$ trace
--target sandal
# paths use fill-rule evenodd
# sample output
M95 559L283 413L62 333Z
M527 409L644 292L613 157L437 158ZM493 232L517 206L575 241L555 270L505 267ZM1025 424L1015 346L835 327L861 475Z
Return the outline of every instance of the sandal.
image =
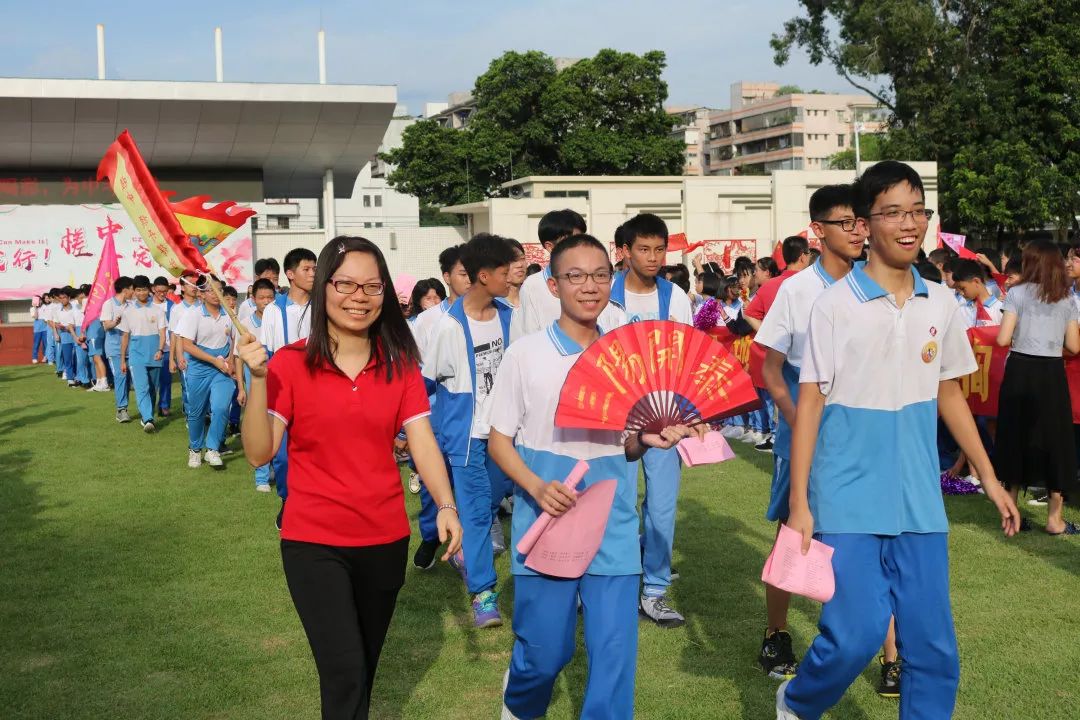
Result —
M1066 521L1064 530L1056 533L1046 533L1051 536L1072 535L1080 535L1080 526L1070 521Z

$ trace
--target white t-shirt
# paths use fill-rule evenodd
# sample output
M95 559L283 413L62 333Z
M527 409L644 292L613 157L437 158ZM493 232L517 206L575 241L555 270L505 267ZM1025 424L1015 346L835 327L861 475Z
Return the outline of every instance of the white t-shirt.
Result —
M282 314L280 308L276 303L272 303L265 308L260 332L259 339L271 352L276 352L287 345L307 338L310 333L311 315L309 303L297 304L291 301L287 301L285 312L288 324L288 338L286 343L285 332L282 323Z
M501 323L497 314L493 319L486 321L479 321L469 318L469 329L473 345L473 357L476 374L474 380L474 419L471 437L483 439L487 438L489 424L487 420L489 409L488 405L498 369L505 351L503 340Z
M631 323L644 320L670 320L690 325L693 321L693 315L689 298L681 288L673 285L669 306L669 318L659 318L659 292L655 287L651 293L635 293L625 289L625 311Z
M425 348L429 341L431 333L438 321L447 311L451 304L449 300L445 300L421 312L410 326L422 358Z
M169 316L168 325L168 330L172 333L176 333L180 323L188 312L201 310L202 306L201 302L197 301L191 305L187 305L185 300L175 304Z
M238 318L243 324L255 312L256 306L253 298L249 296L244 302L240 304L237 311Z
M67 326L75 325L75 319L77 310L74 304L71 302L66 310L62 305L56 312L53 319L58 327L58 331L66 331Z
M179 336L205 348L212 349L219 349L225 347L229 342L231 335L231 321L224 308L219 308L219 316L215 318L211 317L207 309L201 306L197 309L192 309L186 312L175 332Z

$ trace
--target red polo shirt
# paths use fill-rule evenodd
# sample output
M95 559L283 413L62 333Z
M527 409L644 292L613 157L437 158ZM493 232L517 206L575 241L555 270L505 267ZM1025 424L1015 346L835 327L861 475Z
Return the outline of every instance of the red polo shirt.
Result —
M327 365L310 372L306 364L306 341L301 340L275 353L268 366L267 389L268 411L286 423L288 434L288 495L280 533L283 539L337 546L369 546L397 541L410 534L401 481L393 453L393 440L402 426L431 413L421 373L414 364L387 381L385 364L372 362L354 379Z
M762 321L775 300L781 284L790 277L796 274L796 271L784 270L780 275L769 280L760 287L744 311L744 316Z

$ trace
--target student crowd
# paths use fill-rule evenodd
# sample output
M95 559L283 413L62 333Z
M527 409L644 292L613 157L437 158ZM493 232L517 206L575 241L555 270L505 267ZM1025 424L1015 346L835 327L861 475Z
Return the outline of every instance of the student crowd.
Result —
M528 267L520 242L484 233L439 254L439 274L399 294L379 248L361 237L335 237L318 255L300 248L285 255L283 291L276 260L259 260L236 329L206 279L183 277L175 301L164 279L119 278L98 319L81 331L84 288L51 290L37 307L35 363L41 351L69 386L114 393L118 422L128 422L129 376L144 431L153 432L155 413L170 414L172 373L179 373L189 438L189 467L220 466L226 435L238 425L259 492L276 485L284 575L318 667L324 719L366 717L378 659L404 577L410 531L399 464L408 463L421 505L415 567L430 570L440 556L461 573L477 629L503 624L494 556L511 550L513 651L503 683L504 719L544 716L558 675L573 656L579 613L590 659L582 718L632 717L639 615L667 629L685 623L669 597L681 463L674 444L708 429L674 424L655 434L557 428L554 419L562 385L579 355L605 332L631 322L660 319L739 336L753 335L763 354L760 410L720 422L722 434L774 455L768 518L832 546L836 594L822 609L819 634L800 661L786 629L789 593L766 585L765 631L757 663L780 684L775 716L814 720L832 706L880 649L881 696L901 697L901 718L949 717L955 701L960 666L949 601L946 515L942 498L942 471L965 478L997 507L1006 536L1025 528L1015 505L1020 488L1038 486L1048 495L1047 533L1072 535L1079 530L1062 519L1062 500L1075 494L1077 458L1062 355L1078 352L1080 248L1067 255L1043 240L1003 252L1001 272L983 252L974 261L920 249L931 217L917 172L890 160L868 169L854 184L822 187L809 200L817 251L801 236L783 240L783 270L774 259L738 258L732 273L696 258L693 289L685 266L665 266L669 230L655 214L628 219L615 234L617 266L575 211L551 211L539 222L538 238L551 257L547 268ZM568 580L536 574L512 548L543 511L558 517L574 505L577 494L561 482L580 459L590 464L578 492L607 477L619 481L600 549L582 577ZM977 369L967 329L999 324L998 344L1011 347L996 418L973 418L957 381ZM510 542L503 536L500 508L512 512ZM236 305L236 290L224 288L225 302Z

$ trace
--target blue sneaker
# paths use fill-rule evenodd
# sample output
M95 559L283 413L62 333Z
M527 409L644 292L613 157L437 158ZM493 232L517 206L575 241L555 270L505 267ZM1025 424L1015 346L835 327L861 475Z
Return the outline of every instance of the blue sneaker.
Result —
M474 596L472 602L472 606L474 614L474 623L475 627L480 628L497 627L502 625L502 619L497 606L497 602L498 594L490 590L486 590Z
M456 570L460 575L463 581L467 586L468 581L467 576L467 571L464 560L462 551L459 551L449 558L448 564Z

